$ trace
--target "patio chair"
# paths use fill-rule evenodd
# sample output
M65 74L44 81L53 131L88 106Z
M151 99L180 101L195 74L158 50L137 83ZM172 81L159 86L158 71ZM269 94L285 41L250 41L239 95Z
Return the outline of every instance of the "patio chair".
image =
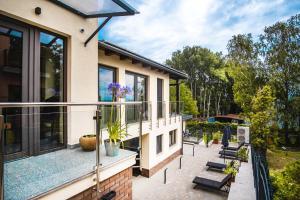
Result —
M213 162L208 161L206 165L208 167L207 170L213 169L217 170L221 170L221 171L225 170L227 166L226 164ZM234 165L234 161L233 159L230 163L230 166L233 166Z
M225 192L229 193L231 183L232 175L233 174L228 174L221 182L217 181L196 176L193 181L194 184L196 184L194 188L195 189L199 187L203 187L203 188L219 190Z
M225 149L227 151L238 151L241 147L245 145L245 142L243 142L239 144L238 147L230 147L230 146L226 148ZM224 149L224 147L223 145L221 148Z

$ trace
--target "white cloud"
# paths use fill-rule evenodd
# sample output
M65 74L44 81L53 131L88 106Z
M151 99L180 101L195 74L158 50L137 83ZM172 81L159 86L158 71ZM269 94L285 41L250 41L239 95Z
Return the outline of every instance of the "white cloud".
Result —
M226 45L229 39L234 35L240 33L252 33L255 35L261 33L264 27L270 25L279 20L285 19L287 16L295 14L296 11L289 13L287 3L282 0L275 0L271 2L267 0L263 1L259 0L237 1L230 0L226 1L214 0L150 0L135 2L131 0L133 5L137 3L137 10L141 13L133 16L114 19L106 28L108 38L104 38L121 46L160 62L164 62L168 58L170 58L172 52L188 45L199 45L210 48L215 51L226 51Z

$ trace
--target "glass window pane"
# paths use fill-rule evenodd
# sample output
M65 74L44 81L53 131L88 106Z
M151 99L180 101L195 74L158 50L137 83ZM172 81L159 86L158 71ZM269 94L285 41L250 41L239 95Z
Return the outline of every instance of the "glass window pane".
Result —
M23 65L22 61L23 57L23 33L8 27L0 26L0 102L22 102L22 73ZM0 114L4 115L4 119L7 127L4 132L4 154L10 154L22 151L22 110L19 108L7 108L5 109L0 109Z
M104 67L99 67L99 87L98 85L99 91L99 101L103 101L110 102L113 100L112 97L112 95L108 89L109 84L115 82L114 78L115 76L115 70L110 68Z
M50 34L42 32L40 34L40 98L41 102L60 102L64 101L64 40L55 35ZM64 117L63 108L59 107L44 107L40 109L41 113L40 121L40 146L41 150L45 150L63 146L64 142Z
M132 74L126 74L125 76L126 86L128 86L131 90L132 92L130 94L126 95L126 101L134 101L135 99L135 86L134 75Z

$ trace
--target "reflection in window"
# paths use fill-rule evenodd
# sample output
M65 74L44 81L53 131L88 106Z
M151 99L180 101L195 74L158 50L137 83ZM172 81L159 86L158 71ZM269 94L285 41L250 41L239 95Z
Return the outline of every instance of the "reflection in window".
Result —
M160 135L156 137L156 154L158 154L162 152L162 139L163 135Z
M0 102L22 102L22 77L23 65L22 61L23 55L23 33L14 29L2 26L0 26ZM22 110L19 108L5 108L0 110L0 115L3 115L6 124L6 128L4 131L4 154L10 154L20 152L22 149L22 122L21 118L22 114Z
M172 130L174 131L170 131L169 134L169 146L171 146L175 144L176 144L176 130Z
M109 84L115 82L115 70L111 68L101 66L100 68L99 66L99 87L98 85L99 93L99 101L103 101L108 102L112 101L112 95L109 91L108 88Z
M62 102L64 99L64 40L56 35L52 35L47 33L41 32L40 35L40 98L41 102ZM45 150L63 146L64 142L64 124L63 107L42 107L41 110L41 114L40 141L40 146L41 150Z
M126 85L127 86L132 90L131 94L127 95L126 97L126 101L146 101L146 94L147 96L146 85L147 79L145 76L128 72L127 72L125 77ZM138 122L139 118L138 107L137 105L129 105L127 106L126 107L126 119L128 123ZM144 111L143 120L147 120L148 119L147 108L148 104L144 102L142 106L143 106Z

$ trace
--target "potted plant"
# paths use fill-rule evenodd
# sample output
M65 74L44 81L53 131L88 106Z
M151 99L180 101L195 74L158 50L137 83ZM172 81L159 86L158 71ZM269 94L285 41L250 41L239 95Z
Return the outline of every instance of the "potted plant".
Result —
M222 132L218 131L214 133L213 134L213 144L218 144L221 137L221 133Z
M227 163L226 169L225 169L224 173L227 174L232 174L232 182L235 182L235 178L237 173L238 173L238 170L235 165L236 165L234 162L233 166L231 163Z
M244 162L248 162L248 149L246 147L242 147L238 152L237 155L240 160L240 161Z
M113 112L116 110L114 110L115 106L111 105L110 117L107 123L107 129L109 138L106 140L104 140L104 143L106 151L106 155L109 156L117 156L119 153L120 145L123 141L128 135L126 129L126 125L122 124L120 117L117 112ZM108 90L111 92L113 101L117 101L117 98L124 98L129 92L130 94L130 88L126 87L121 87L120 84L116 83L112 83L108 85ZM114 113L116 114L114 120L113 117Z
M96 135L92 134L88 134L86 135L82 135L84 136L80 137L79 141L80 147L83 149L81 150L88 151L94 151L96 148Z
M208 141L209 143L208 139L208 135L209 134L205 133L203 135L203 141L206 146L207 148L208 146Z

